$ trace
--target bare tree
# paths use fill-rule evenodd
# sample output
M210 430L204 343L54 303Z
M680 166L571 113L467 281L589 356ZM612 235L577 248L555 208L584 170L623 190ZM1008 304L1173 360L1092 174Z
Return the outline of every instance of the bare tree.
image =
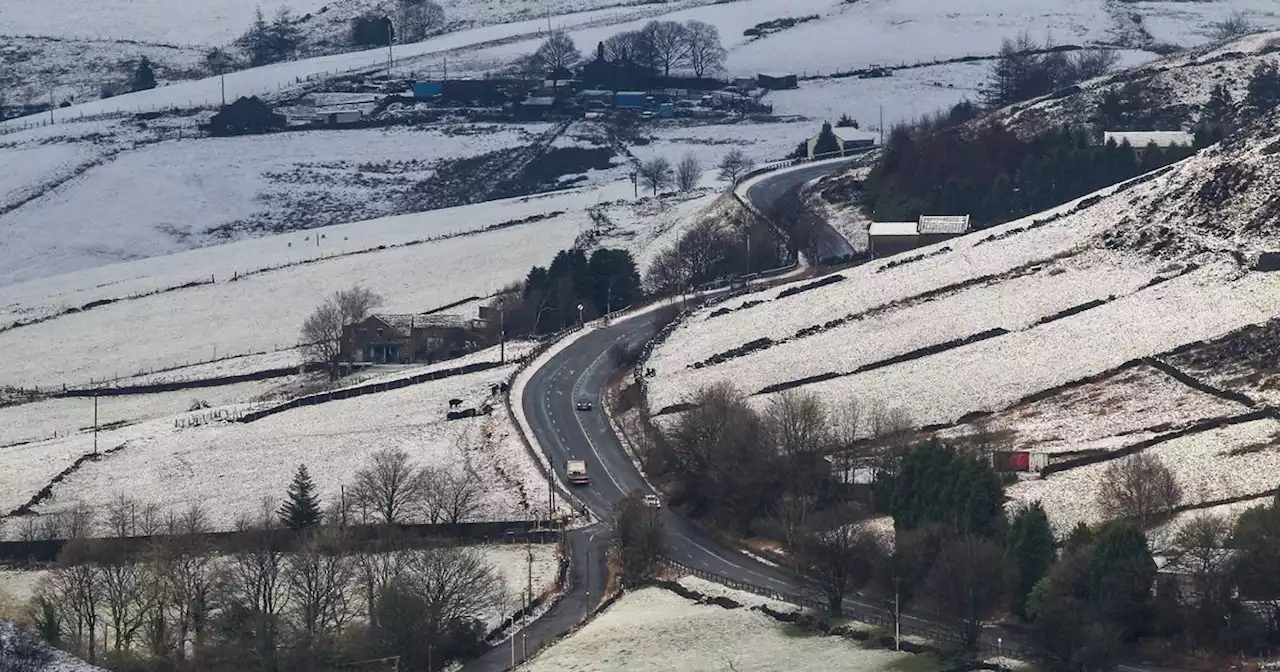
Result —
M321 654L331 645L336 634L355 616L357 609L350 596L355 583L355 564L346 553L341 539L331 535L321 535L314 538L301 549L287 558L284 573L284 585L289 607L286 613L309 663L313 667Z
M408 454L401 449L385 449L373 454L370 465L358 471L351 492L352 499L375 513L382 523L395 524L416 513L425 503L429 494L430 475L427 471L415 468L410 464Z
M1172 472L1156 455L1143 452L1111 462L1102 474L1098 502L1104 513L1110 518L1128 518L1144 527L1158 516L1177 506L1182 498L1182 491Z
M931 603L944 614L957 620L967 649L976 650L983 622L997 615L1005 597L1006 575L1003 550L996 544L976 536L966 535L952 540L943 547L926 582L926 593Z
M677 165L676 172L676 184L681 191L690 191L697 187L702 174L702 167L696 156L690 153L684 156Z
M64 513L65 528L62 530L66 539L84 539L92 537L96 524L96 515L93 509L83 502L78 502Z
M859 441L865 419L862 405L857 398L850 398L840 405L832 416L831 438L837 450L833 455L833 463L840 473L840 481L847 485L852 483L855 471L866 456Z
M238 522L237 530L254 533L244 537L245 541L236 545L225 559L223 584L228 600L245 608L255 621L254 628L263 635L261 655L272 655L277 634L277 623L287 604L287 594L284 589L285 540L275 513L276 506L273 498L265 497L256 515Z
M218 576L215 570L215 556L205 543L194 537L175 537L158 543L151 553L151 570L154 574L159 594L159 607L167 616L164 620L174 625L169 634L152 632L147 636L154 641L162 641L180 661L189 650L199 653L205 650L204 644L213 611Z
M642 580L653 577L661 568L661 561L666 549L664 528L657 509L644 505L641 492L630 492L614 505L612 551L623 572L632 580Z
M82 653L89 663L97 662L98 644L99 613L104 603L104 591L100 566L88 557L89 549L80 542L72 542L64 551L60 566L51 571L47 578L37 590L38 598L54 606L61 614L61 619L73 629L77 651Z
M727 182L736 183L738 179L754 169L754 162L742 149L734 148L726 154L718 165L720 179Z
M882 554L878 537L866 527L856 510L848 509L843 511L835 511L819 517L807 526L799 540L798 550L807 574L815 583L826 599L830 613L841 614L844 596L866 584L874 574L874 560Z
M129 648L153 611L158 605L158 593L149 586L150 576L146 567L130 558L120 556L105 559L100 566L100 577L103 599L107 612L108 621L106 625L114 633L113 650L119 653Z
M536 65L548 71L562 68L567 69L571 68L582 60L582 56L570 36L565 31L555 31L541 44L533 56L533 60Z
M419 42L445 25L445 13L443 7L432 0L397 0L396 6L400 39L401 43Z
M433 509L439 512L441 521L450 524L457 524L475 516L479 510L481 497L484 493L479 479L474 472L464 469L459 472L442 472L434 481L434 492L427 497L434 502Z
M612 62L629 60L641 63L640 54L641 49L639 45L641 38L638 31L627 31L612 35L603 42L605 59Z
M150 502L142 505L137 522L137 531L139 536L153 536L161 532L163 523L163 513L159 504L154 502Z
M337 375L333 366L339 360L342 350L343 328L367 318L383 301L377 293L357 285L347 290L338 291L323 303L304 321L301 332L301 348L306 361L329 366L331 375Z
M640 164L637 172L643 184L648 188L652 189L654 195L671 183L672 175L672 168L670 162L661 157L656 157Z
M1220 41L1227 41L1254 32L1256 29L1246 14L1238 10L1233 12L1225 19L1211 25L1213 39Z
M141 506L137 500L128 497L121 492L106 505L106 518L105 523L110 534L116 537L127 537L138 536L139 521L141 513Z
M1118 65L1120 57L1117 51L1108 49L1088 49L1078 52L1069 64L1068 81L1084 81L1105 75Z
M662 73L664 77L669 77L672 70L688 63L689 45L686 35L687 30L685 26L675 21L651 21L641 29L644 41L652 51L652 65Z
M721 44L721 40L717 28L713 25L694 20L686 22L684 34L686 61L696 77L701 78L708 74L712 74L722 71L727 53Z

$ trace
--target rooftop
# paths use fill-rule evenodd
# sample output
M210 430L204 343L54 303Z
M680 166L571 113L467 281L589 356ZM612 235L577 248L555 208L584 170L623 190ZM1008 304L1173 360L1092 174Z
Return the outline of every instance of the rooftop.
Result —
M917 235L917 222L873 222L869 228L869 236L913 236Z
M921 235L940 234L962 234L968 232L970 215L954 216L932 216L924 215L919 218L918 231Z

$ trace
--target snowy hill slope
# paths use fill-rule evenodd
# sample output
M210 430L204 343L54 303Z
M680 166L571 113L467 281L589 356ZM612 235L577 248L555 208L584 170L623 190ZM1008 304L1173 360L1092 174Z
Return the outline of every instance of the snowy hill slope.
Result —
M1202 118L1203 108L1214 86L1224 84L1237 102L1243 98L1254 69L1261 64L1280 64L1280 30L1247 36L1224 44L1216 43L1156 60L1142 67L1125 70L1080 84L1061 93L1015 105L992 116L989 120L1001 123L1025 136L1063 125L1072 126L1089 126L1097 116L1099 105L1108 94L1118 94L1126 99L1135 96L1149 127L1171 130L1189 129Z
M1270 121L1174 167L1049 212L888 259L873 261L818 282L747 296L693 314L654 354L649 364L658 371L648 402L661 419L698 388L722 380L731 380L760 405L787 388L811 392L834 404L850 399L906 409L918 427L946 428L981 412L995 412L1142 358L1154 357L1200 341L1222 337L1280 316L1280 274L1251 270L1260 251L1280 249L1280 221L1266 210L1280 194L1280 174L1268 162L1267 148L1280 139ZM1213 405L1210 400L1190 403L1179 418L1159 420L1155 409L1127 423L1127 429L1054 432L1060 451L1081 450L1133 430L1230 414L1240 409ZM1280 479L1280 463L1265 462L1246 482L1196 489L1200 501L1247 493L1262 481ZM1088 403L1073 410L1079 424L1091 425L1111 411ZM1255 441L1257 433L1239 432L1214 438L1218 450ZM1208 460L1195 468L1208 477L1233 467ZM1112 448L1137 440L1132 438L1112 441ZM1199 441L1186 450L1203 450L1208 443ZM1168 408L1172 402L1160 400L1150 408ZM1170 459L1189 460L1184 452Z

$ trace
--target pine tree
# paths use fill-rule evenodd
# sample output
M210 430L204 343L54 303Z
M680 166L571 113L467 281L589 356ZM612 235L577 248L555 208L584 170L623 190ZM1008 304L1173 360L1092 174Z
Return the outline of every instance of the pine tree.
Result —
M1047 574L1055 559L1054 539L1044 507L1038 502L1019 510L1014 516L1010 526L1007 548L1009 563L1014 572L1013 598L1012 611L1019 616L1026 619L1026 606L1028 597L1038 581Z
M149 60L145 56L142 57L134 74L131 86L131 91L141 91L155 88L157 84L154 72Z
M1234 110L1234 101L1230 92L1224 84L1218 83L1211 91L1210 96L1204 107L1202 122L1221 126L1229 121Z
M304 465L300 465L288 490L287 498L281 507L278 513L281 522L289 529L297 531L318 525L321 519L321 508L319 499L315 492L315 487Z
M272 62L273 55L270 30L259 6L256 10L254 22L245 34L238 39L237 43L243 50L248 58L249 66L260 66Z

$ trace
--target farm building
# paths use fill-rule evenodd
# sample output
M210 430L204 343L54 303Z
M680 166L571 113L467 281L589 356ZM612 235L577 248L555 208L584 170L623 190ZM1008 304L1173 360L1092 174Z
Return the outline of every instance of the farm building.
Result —
M869 228L869 238L870 254L873 258L889 256L920 247L937 243L965 234L969 231L970 219L968 215L956 216L926 216L914 222L873 222Z
M848 152L860 148L873 147L875 142L875 134L851 128L832 128L829 123L824 123L822 130L816 135L809 138L806 145L807 153L807 158L811 159L828 157L833 151L819 151L820 141L824 133L830 132L835 136L836 153L841 156Z
M794 74L762 74L757 74L756 83L759 88L770 90L779 90L794 89L798 88L798 77Z
M342 361L382 363L401 363L432 362L457 356L485 347L488 341L486 334L488 323L483 320L468 319L458 315L416 314L401 315L375 314L357 323L344 327L341 348Z

